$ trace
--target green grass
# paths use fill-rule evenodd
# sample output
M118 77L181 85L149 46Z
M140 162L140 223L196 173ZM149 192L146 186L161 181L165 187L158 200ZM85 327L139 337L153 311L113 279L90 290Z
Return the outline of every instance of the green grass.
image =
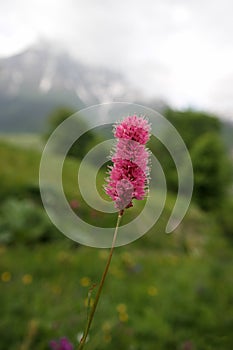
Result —
M232 328L233 314L231 306L233 289L231 278L233 273L232 252L219 237L215 235L216 243L215 251L206 249L199 255L186 254L179 249L159 249L155 247L140 248L135 244L116 249L105 288L93 324L90 341L87 349L163 349L181 349L184 342L191 342L194 349L231 349L233 344ZM35 246L32 250L24 246L1 247L1 293L0 304L2 317L0 326L1 344L9 350L15 349L30 341L29 349L47 349L48 340L66 335L77 345L76 334L83 331L86 315L85 301L89 287L84 285L98 282L106 261L107 251L90 248L74 248L66 238L53 244ZM224 257L216 250L220 243L224 249ZM174 236L170 236L170 240L174 241Z
M86 346L86 350L171 350L227 350L233 348L233 337L232 333L233 321L233 286L232 282L233 268L233 247L222 233L222 229L213 216L205 214L192 204L185 218L173 234L165 235L164 230L174 203L174 196L169 194L162 215L154 227L143 237L131 244L116 249L104 289L91 330L90 339ZM7 244L0 244L0 348L10 350L40 350L49 349L48 344L51 339L56 339L66 336L77 346L77 334L83 331L86 318L85 300L90 286L99 282L107 257L107 250L81 247L67 239L62 234L54 232L59 238L43 244L40 236L50 236L50 228L42 214L43 210L39 203L38 174L40 158L40 150L36 147L26 147L1 141L0 146L0 236L2 227L14 234L14 240ZM79 213L84 220L104 226L113 225L113 216L103 214L91 217L91 209L84 203L77 188L77 172L79 163L70 159L65 162L63 176L65 190L69 199L76 198L80 203ZM143 202L138 202L136 207L127 211L125 222L131 220L143 208ZM98 173L98 184L100 193L105 173ZM92 171L91 165L88 171Z
M0 145L0 181L2 185L0 188L0 194L2 198L11 195L21 194L26 188L38 186L38 167L40 158L40 154L38 151L31 149L25 151L23 148L17 147L14 145L1 142Z
M22 133L18 133L14 134L11 133L7 134L0 134L0 139L1 141L9 143L18 147L27 148L25 149L31 148L35 149L42 150L44 143L43 139L42 139L41 135L37 134L33 134L29 133L29 134Z

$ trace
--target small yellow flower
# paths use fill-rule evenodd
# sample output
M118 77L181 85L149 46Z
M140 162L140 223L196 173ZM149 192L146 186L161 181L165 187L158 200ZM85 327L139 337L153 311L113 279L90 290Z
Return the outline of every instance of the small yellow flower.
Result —
M103 323L102 328L102 329L104 333L103 337L104 341L104 342L109 343L111 342L112 338L111 333L110 333L112 328L112 324L108 321L107 321Z
M116 308L116 310L120 313L125 313L127 309L126 305L122 303L120 304L118 304Z
M90 306L91 307L92 307L94 303L94 299L92 298L90 298L90 301L87 297L84 301L85 308L86 307L88 307L88 302Z
M104 322L102 326L102 330L105 332L109 332L110 331L112 327L111 323L106 321L107 322Z
M25 274L22 278L22 283L26 285L27 285L31 284L33 279L32 277L33 276L29 274Z
M105 333L107 334L104 334L104 342L106 343L110 343L112 339L111 335L109 333Z
M82 277L80 280L80 282L81 286L86 287L90 286L91 282L90 278L88 277Z
M128 314L125 312L121 313L119 315L119 320L122 322L127 322L129 317L128 318Z
M1 280L4 282L9 282L11 280L11 276L12 277L10 272L8 271L6 271L2 273L1 276Z
M154 286L150 286L147 291L148 293L148 295L152 296L156 296L158 293L158 289Z
M99 258L103 260L107 260L109 253L107 250L101 250L99 253Z
M116 277L120 279L123 278L124 274L122 270L121 270L117 267L116 266L112 266L112 268L110 270L110 274L111 274Z
M121 303L122 304L118 304L116 308L116 309L119 314L118 316L120 321L123 322L127 322L129 317L127 311L127 306L125 304Z

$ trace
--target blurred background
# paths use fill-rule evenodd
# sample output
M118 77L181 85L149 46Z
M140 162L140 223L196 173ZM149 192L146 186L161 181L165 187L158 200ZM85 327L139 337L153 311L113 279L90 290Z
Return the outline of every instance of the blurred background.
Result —
M49 341L66 336L76 347L86 319L87 293L92 284L98 282L108 254L107 250L83 247L63 236L49 220L41 203L38 180L39 163L44 144L56 126L73 113L85 107L105 102L122 101L137 103L150 107L164 115L177 129L183 138L192 158L195 179L193 199L186 217L172 235L165 234L165 227L176 198L177 188L177 173L173 160L164 146L152 137L149 146L161 164L166 175L168 190L166 205L159 220L149 233L132 244L116 249L105 289L93 324L87 349L103 350L118 349L133 350L176 349L180 350L231 349L233 345L233 185L233 67L233 24L232 19L233 3L229 0L219 0L199 2L192 0L137 1L52 0L28 1L2 0L0 6L0 308L0 348L4 350L49 349ZM76 171L83 157L90 149L108 136L111 130L92 130L82 136L70 150L64 165L64 188L71 207L83 220L98 226L114 226L116 218L113 214L104 214L89 207L82 197L76 183ZM143 200L134 208L128 210L125 220L129 221L141 211L144 204ZM101 195L107 166L98 172L97 186Z

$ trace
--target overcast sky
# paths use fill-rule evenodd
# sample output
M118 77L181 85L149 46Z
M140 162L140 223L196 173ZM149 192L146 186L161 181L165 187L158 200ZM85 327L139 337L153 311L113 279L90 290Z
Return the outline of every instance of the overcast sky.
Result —
M122 71L129 78L131 82L149 96L161 97L176 107L193 107L216 111L230 115L233 119L233 0L97 0L0 0L0 56L7 56L19 51L40 38L46 38L66 47L81 60L88 63L107 66Z

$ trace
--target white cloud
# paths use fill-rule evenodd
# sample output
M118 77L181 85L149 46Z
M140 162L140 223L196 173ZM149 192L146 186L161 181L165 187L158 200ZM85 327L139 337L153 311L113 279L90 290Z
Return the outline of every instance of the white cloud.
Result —
M201 2L193 0L165 0L161 1L147 0L128 0L124 1L106 0L99 1L93 0L46 0L20 0L2 0L0 6L0 14L1 18L0 27L0 55L11 54L26 46L36 38L43 37L56 41L65 46L83 61L93 64L109 66L122 71L128 76L131 81L151 96L158 95L163 97L177 106L193 105L202 108L223 108L222 103L218 107L216 102L221 100L218 96L225 96L224 103L233 109L232 95L227 92L231 89L231 84L227 83L227 77L232 74L233 48L232 42L233 26L232 16L233 4L232 0L206 0Z

